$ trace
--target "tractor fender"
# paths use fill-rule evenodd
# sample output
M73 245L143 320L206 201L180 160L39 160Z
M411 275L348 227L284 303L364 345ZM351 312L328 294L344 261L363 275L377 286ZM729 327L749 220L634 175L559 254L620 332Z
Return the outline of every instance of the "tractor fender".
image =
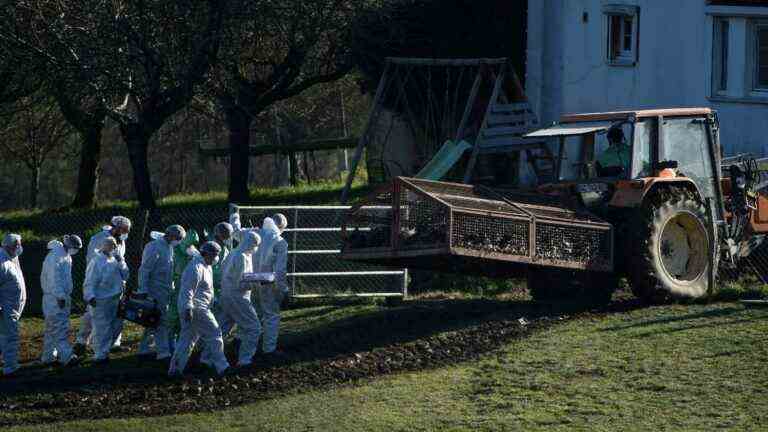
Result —
M647 177L633 180L619 180L616 184L616 189L609 203L610 206L620 208L636 208L641 206L645 198L660 189L673 186L682 187L690 190L701 197L699 189L695 182L691 179L686 177Z

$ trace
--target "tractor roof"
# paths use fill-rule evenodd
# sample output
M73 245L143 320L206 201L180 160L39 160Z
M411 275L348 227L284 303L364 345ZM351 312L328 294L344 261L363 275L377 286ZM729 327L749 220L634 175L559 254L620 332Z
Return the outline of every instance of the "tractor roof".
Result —
M658 109L636 110L594 113L566 114L561 117L561 123L585 122L590 121L624 120L633 115L637 118L645 118L662 116L668 117L706 116L712 113L711 108L671 108L667 109Z

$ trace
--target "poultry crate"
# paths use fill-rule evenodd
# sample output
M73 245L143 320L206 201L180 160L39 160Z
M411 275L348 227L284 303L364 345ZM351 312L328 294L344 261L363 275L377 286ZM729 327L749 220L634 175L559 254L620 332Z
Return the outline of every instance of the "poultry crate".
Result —
M557 197L462 184L398 177L350 209L342 226L343 259L395 266L488 275L517 274L528 265L549 266L570 269L609 272L613 270L613 232L611 225L589 213L562 205Z

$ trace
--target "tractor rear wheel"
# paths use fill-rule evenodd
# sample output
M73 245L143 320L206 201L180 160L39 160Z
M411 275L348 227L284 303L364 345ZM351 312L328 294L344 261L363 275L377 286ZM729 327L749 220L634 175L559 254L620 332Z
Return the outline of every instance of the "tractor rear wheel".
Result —
M611 300L612 296L618 285L618 277L612 273L563 269L531 266L528 270L528 285L529 293L534 301L542 303L562 302L579 303L598 306L607 305Z
M632 291L638 297L649 303L659 303L674 298L699 298L708 295L709 251L714 240L710 238L707 213L705 206L692 192L680 189L668 189L657 194L647 202L643 209L643 216L639 222L634 250L640 258L630 266Z

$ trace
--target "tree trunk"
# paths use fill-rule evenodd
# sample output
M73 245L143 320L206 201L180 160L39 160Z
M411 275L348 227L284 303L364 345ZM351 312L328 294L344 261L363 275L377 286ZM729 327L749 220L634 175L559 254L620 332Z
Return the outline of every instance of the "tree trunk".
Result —
M38 202L38 198L40 187L40 180L41 168L39 165L32 168L32 178L30 194L30 207L33 209L37 208Z
M309 163L308 152L304 152L303 155L302 161L303 165L304 174L308 184L312 184L312 180L309 167Z
M81 153L76 192L71 207L76 208L88 208L94 206L96 199L96 195L100 173L99 167L100 163L101 142L102 134L102 125L98 124L93 126L85 132L81 132L82 136L82 140Z
M151 179L148 163L148 147L150 135L144 132L139 125L125 125L121 127L121 133L128 149L129 158L133 171L133 177L134 187L140 207L144 209L154 209L156 206L155 198L152 190Z
M252 118L246 113L236 108L226 110L225 116L229 132L230 164L228 198L230 202L237 203L248 202L250 199L248 184L250 165L249 147L250 141L250 127Z
M290 180L290 185L295 188L298 184L298 170L299 172L297 156L295 152L288 152L289 158Z

